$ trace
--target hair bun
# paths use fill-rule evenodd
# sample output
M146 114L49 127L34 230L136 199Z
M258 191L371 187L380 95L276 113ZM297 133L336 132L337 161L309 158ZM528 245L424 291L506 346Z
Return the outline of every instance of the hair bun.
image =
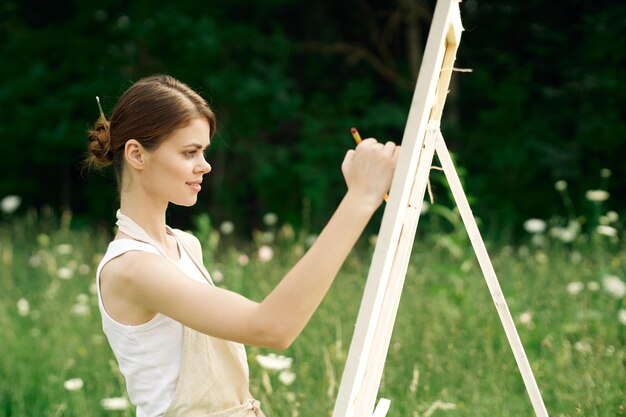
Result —
M93 129L88 131L88 150L90 154L88 162L91 166L102 167L110 165L113 160L113 155L111 149L110 126L108 121L102 116L96 121Z

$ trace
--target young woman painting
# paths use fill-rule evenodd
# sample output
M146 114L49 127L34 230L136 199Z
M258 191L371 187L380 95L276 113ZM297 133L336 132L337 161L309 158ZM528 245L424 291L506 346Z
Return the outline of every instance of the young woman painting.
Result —
M341 167L348 189L335 212L313 245L262 302L254 302L241 295L215 286L203 264L201 243L193 236L165 225L166 211L169 203L189 207L196 203L204 175L212 172L204 154L215 132L216 122L214 114L204 99L186 85L170 76L158 75L138 80L120 98L108 120L102 112L89 136L89 164L96 167L114 165L120 196L120 208L117 212L117 232L97 270L98 296L104 331L125 378L129 397L136 406L138 417L176 416L195 417L248 417L265 415L248 390L248 368L243 344L280 349L286 349L301 332L330 287L339 269L389 189L399 150L392 142L382 144L369 138L347 153Z

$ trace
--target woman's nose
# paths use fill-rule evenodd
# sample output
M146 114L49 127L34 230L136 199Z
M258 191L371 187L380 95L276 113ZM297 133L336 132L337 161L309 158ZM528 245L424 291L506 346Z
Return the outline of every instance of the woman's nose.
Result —
M199 168L199 171L203 173L204 174L211 172L212 168L210 164L209 164L205 159Z

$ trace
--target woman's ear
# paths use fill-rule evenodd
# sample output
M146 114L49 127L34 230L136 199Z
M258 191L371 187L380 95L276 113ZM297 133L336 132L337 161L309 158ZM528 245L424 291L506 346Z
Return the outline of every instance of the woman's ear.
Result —
M124 155L126 160L130 165L136 169L140 170L144 168L146 159L145 156L145 149L136 139L131 139L126 142L124 151Z

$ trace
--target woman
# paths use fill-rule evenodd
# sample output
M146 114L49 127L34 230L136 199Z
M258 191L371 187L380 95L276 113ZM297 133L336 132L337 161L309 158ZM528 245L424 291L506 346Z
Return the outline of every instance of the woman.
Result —
M201 245L194 236L168 227L164 221L168 203L191 207L196 203L203 177L212 170L204 155L215 132L215 116L205 101L186 85L169 76L158 75L142 79L131 86L119 100L109 120L102 114L89 134L89 164L98 167L114 165L120 196L120 209L117 213L119 228L97 270L98 295L104 330L125 378L130 399L137 407L137 416L199 416L226 417L263 416L258 403L248 392L248 371L243 344L278 349L286 349L300 333L324 297L339 269L389 188L399 150L393 143L380 144L373 139L364 140L356 149L347 151L342 167L348 189L336 211L311 248L262 302L253 302L238 294L214 286L202 262Z

